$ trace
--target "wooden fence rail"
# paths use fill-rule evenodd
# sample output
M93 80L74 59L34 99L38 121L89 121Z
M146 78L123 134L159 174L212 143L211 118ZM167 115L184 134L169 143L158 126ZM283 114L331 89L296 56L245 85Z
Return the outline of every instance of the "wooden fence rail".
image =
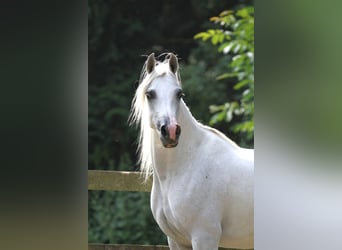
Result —
M95 190L118 191L130 191L147 192L151 192L152 183L151 179L145 183L144 183L142 178L139 172L117 171L90 170L88 170L88 190Z
M150 178L145 184L139 172L115 171L92 170L88 170L88 190L122 191L149 192L150 192L152 185L152 181ZM168 250L169 246L133 245L103 244L93 243L88 243L88 250ZM218 248L222 250L229 250L225 248ZM228 249L231 250L240 250L238 249Z

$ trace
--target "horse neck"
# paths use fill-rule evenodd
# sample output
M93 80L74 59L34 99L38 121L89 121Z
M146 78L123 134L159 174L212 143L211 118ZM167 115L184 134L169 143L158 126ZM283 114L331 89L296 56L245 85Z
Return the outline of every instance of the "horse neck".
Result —
M190 158L194 148L198 147L198 141L200 137L201 132L201 128L198 123L191 114L185 103L181 100L180 104L179 111L178 123L180 124L182 132L181 133L178 145L172 149L163 147L160 141L158 134L154 130L153 135L152 160L153 162L153 171L160 176L166 176L175 173L181 168L181 171L184 171L184 164L179 164L179 160L180 161L184 162L186 158Z

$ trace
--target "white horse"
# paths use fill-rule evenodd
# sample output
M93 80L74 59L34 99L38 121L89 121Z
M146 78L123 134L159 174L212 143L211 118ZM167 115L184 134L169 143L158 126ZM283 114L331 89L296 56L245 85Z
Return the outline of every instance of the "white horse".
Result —
M131 122L140 124L140 155L141 167L146 179L153 174L153 184L151 194L151 207L153 215L161 229L167 236L170 249L201 249L206 250L215 249L219 247L244 249L253 248L254 236L253 185L254 161L254 150L240 148L223 134L215 129L205 126L196 121L182 99L183 94L178 71L179 67L177 57L170 52L163 61L157 61L152 53L146 60L141 75L139 85L132 103Z

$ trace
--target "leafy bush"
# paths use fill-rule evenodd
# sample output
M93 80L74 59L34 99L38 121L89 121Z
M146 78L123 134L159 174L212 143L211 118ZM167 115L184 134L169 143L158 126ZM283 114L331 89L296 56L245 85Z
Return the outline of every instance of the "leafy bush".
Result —
M201 32L195 35L194 39L202 39L202 41L209 41L213 45L218 46L217 51L226 56L229 62L226 72L217 76L217 80L225 80L228 78L234 78L236 82L233 88L235 92L232 96L232 100L219 105L211 105L210 110L213 114L210 121L211 126L221 122L230 122L230 128L236 133L241 134L245 139L242 144L248 146L252 144L254 133L254 7L245 7L235 12L231 11L222 11L219 16L211 17L210 21L221 27L218 29L209 29L205 32ZM236 121L232 122L234 117L236 117Z

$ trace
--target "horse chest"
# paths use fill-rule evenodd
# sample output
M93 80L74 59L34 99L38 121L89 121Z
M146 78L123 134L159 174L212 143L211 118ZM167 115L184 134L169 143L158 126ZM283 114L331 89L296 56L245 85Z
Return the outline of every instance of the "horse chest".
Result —
M181 242L186 245L190 244L190 228L187 227L187 216L188 212L180 207L180 199L172 199L172 195L168 192L163 192L159 185L154 185L153 190L151 194L151 206L153 214L159 226L166 235Z

